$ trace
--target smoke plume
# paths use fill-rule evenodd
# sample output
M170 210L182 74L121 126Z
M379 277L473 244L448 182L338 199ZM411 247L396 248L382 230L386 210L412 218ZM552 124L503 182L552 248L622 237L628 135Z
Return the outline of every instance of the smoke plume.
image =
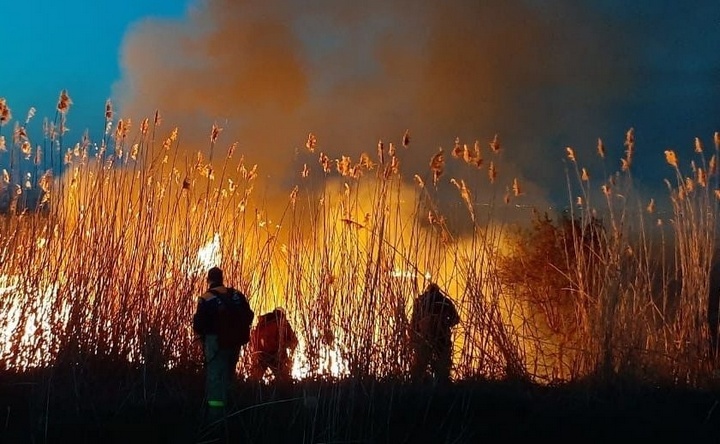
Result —
M219 140L228 145L239 141L238 150L249 164L258 164L260 177L267 179L267 191L286 192L297 178L304 162L317 167L317 152L309 154L304 146L309 133L316 134L319 150L333 157L348 155L356 159L363 152L374 154L379 140L400 146L405 129L410 130L411 147L402 152L402 169L407 177L428 171L429 158L442 146L448 155L456 139L471 146L478 139L488 160L492 160L487 143L498 133L503 147L498 159L500 181L506 186L519 176L529 201L544 201L553 185L562 187L565 180L561 162L565 145L584 144L591 148L598 134L606 130L612 106L634 88L636 76L622 74L632 63L632 46L614 44L620 24L599 20L574 2L509 0L504 2L455 1L451 2L313 1L305 3L286 1L207 0L195 3L182 21L150 19L136 24L126 36L122 55L123 77L114 89L123 115L137 119L160 110L167 133L176 125L180 128L181 147L189 152L208 151L210 127L215 122L224 129ZM487 176L487 171L467 173L461 166L449 166L445 180L466 174Z

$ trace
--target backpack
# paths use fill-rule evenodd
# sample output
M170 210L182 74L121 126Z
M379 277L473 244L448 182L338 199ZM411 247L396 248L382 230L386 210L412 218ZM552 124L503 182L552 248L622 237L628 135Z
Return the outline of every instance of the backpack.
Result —
M228 288L228 293L221 293L217 291L209 290L219 299L217 332L218 338L218 346L222 349L238 349L249 342L251 325L254 317L254 313L251 308L244 294L236 289Z

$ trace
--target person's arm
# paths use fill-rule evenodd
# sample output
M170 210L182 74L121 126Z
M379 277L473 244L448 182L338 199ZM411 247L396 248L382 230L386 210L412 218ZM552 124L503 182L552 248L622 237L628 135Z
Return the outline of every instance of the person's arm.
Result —
M292 352L296 348L298 344L298 340L296 335L294 331L291 327L287 321L286 323L286 327L288 343L288 347Z
M204 336L208 330L209 319L208 309L208 305L204 298L200 297L197 304L196 311L193 318L193 329L196 334L200 336Z
M251 326L255 317L254 312L251 307L248 299L246 295L242 292L236 289L232 289L233 292L238 292L241 297L240 299L240 303L242 306L245 317L245 321Z
M444 295L438 294L433 303L433 312L437 315L439 315L444 325L448 327L453 327L459 323L459 316L454 304L450 298Z
M260 343L260 339L258 335L258 330L257 326L256 326L251 329L250 336L250 347L253 351L257 351L259 347Z
M420 314L421 308L420 303L417 297L413 302L413 307L411 316L410 327L411 331L417 331L419 327L419 322L422 315Z
M453 302L449 299L447 299L447 318L450 326L453 327L458 324L460 320L459 315L455 306Z

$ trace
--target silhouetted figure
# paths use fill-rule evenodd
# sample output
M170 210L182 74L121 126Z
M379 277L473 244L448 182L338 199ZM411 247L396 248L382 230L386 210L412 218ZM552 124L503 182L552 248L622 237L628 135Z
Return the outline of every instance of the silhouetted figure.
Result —
M239 356L239 349L249 341L249 333L254 315L244 294L231 287L225 287L223 281L223 273L220 268L214 267L209 270L207 278L208 290L200 296L193 320L193 330L202 339L205 362L206 380L206 390L210 422L223 418L227 403L228 391L235 379L235 371Z
M415 298L410 326L410 339L413 352L413 358L411 372L414 380L424 380L428 375L428 369L438 381L445 382L449 380L452 363L452 328L459 323L459 317L454 304L440 289L436 284L430 283L422 294Z
M282 308L277 308L271 312L259 316L257 324L251 333L252 363L252 378L260 380L266 372L269 368L277 381L288 381L291 375L292 363L292 355L298 343L297 338Z

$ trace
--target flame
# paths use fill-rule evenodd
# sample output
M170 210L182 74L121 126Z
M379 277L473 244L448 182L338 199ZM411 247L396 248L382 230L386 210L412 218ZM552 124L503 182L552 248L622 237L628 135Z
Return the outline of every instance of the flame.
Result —
M219 266L221 262L222 258L220 239L220 234L215 232L213 239L199 249L197 256L197 268L201 271L205 271L215 266Z
M53 341L55 332L66 329L70 314L70 305L65 303L56 304L58 286L44 283L35 288L31 287L25 287L20 276L12 275L0 275L0 298L4 307L5 317L0 323L0 361L16 358L14 366L21 370L45 366L52 362L57 352ZM32 354L22 353L27 350L32 350Z
M222 262L221 237L219 233L215 232L211 240L199 248L195 258L185 258L181 267L182 273L188 276L202 276L212 267L220 266ZM172 262L173 256L168 252L167 257L168 262ZM174 277L169 269L167 272L167 278Z
M292 360L292 378L299 379L315 377L339 378L353 373L357 365L368 365L360 370L381 375L404 371L407 361L404 342L412 301L423 282L433 279L454 298L464 320L456 332L455 351L454 364L479 357L470 367L456 370L454 376L474 375L488 360L484 348L488 335L477 327L480 319L469 319L468 313L479 313L477 294L467 296L465 278L475 278L473 291L488 295L494 292L487 270L475 270L490 265L493 240L483 233L463 245L449 235L439 215L427 231L405 222L417 220L418 201L426 192L404 184L390 173L375 185L347 179L327 180L322 194L311 195L310 214L299 204L283 223L299 225L295 233L280 233L280 226L262 212L234 214L235 222L214 230L213 213L208 211L207 200L186 199L199 184L193 178L187 188L182 175L160 166L159 178L146 176L132 192L113 196L114 187L103 187L102 175L79 174L77 187L67 187L68 203L60 207L59 224L29 243L47 253L15 251L8 266L19 266L28 255L33 261L30 276L0 276L0 302L6 315L0 322L0 358L9 365L38 366L51 363L67 336L70 307L90 331L90 341L100 338L104 344L82 344L95 351L106 345L132 363L148 361L159 337L162 365L172 367L188 359L187 345L193 343L189 315L193 307L189 302L173 317L163 318L163 306L169 299L137 297L147 289L132 287L139 281L156 285L153 296L164 296L163 291L177 291L179 281L186 279L185 291L197 291L198 277L214 266L226 267L230 284L237 270L245 273L243 285L257 314L282 302L300 342ZM155 211L144 211L144 189L180 197ZM106 297L93 288L94 280L109 268L112 276L103 283L113 292ZM124 283L133 290L133 309L128 309L117 277L128 279ZM117 241L132 238L147 241L141 262L134 246ZM54 253L66 249L68 240L77 250L56 260ZM208 187L203 196L213 195L225 205L224 193ZM251 185L234 196L247 205ZM87 271L85 257L104 261ZM82 305L86 303L102 311L98 318ZM119 198L121 209L105 204ZM190 226L198 228L192 235L183 235ZM320 230L306 237L313 224ZM74 299L76 291L90 300ZM107 304L94 304L100 295ZM99 187L101 199L92 192ZM394 363L386 360L388 349ZM369 362L356 362L361 355ZM120 315L119 325L110 325ZM96 220L113 222L97 225Z
M12 367L23 370L51 365L57 355L57 336L67 330L71 307L70 302L58 300L59 283L39 282L36 287L24 282L21 275L0 275L0 304L3 308L4 318L0 322L0 361L13 361ZM222 257L220 246L220 235L216 232L213 239L200 248L194 260L186 261L192 266L186 267L189 273L203 273L213 266L219 265ZM144 355L140 349L140 344L134 343L126 357L129 362L144 362ZM47 238L38 238L35 245L39 248L45 248L48 243ZM181 357L181 350L174 350L171 357L177 360ZM111 329L110 320L99 328ZM168 369L176 365L172 361L167 363ZM188 328L187 336L192 339L192 332Z
M306 343L304 339L300 338L297 350L293 357L293 364L291 374L292 378L296 380L302 380L312 376L339 378L349 375L348 361L343 355L340 345L336 341L332 346L324 345L320 347L318 355L318 364L316 369L312 369L306 354Z
M394 268L390 273L390 277L398 279L408 279L413 280L417 279L419 275L419 271L409 270L405 270ZM433 275L428 271L421 275L423 276L425 280L430 281Z

